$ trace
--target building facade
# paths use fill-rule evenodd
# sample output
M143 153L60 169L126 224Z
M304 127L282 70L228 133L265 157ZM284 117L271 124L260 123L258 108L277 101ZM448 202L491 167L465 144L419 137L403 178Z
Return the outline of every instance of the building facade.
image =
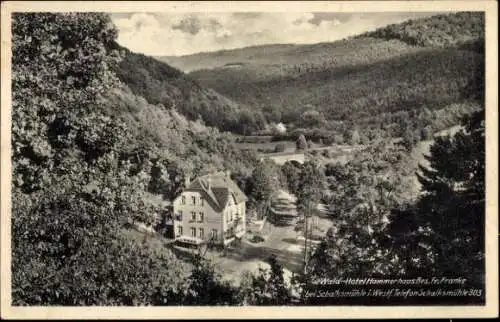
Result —
M225 245L236 238L240 238L246 233L246 204L247 198L234 181L231 180L229 172L219 172L199 177L186 184L186 188L173 200L172 217L169 222L172 226L174 238L179 241L194 244L200 244L204 242L210 242L216 245Z

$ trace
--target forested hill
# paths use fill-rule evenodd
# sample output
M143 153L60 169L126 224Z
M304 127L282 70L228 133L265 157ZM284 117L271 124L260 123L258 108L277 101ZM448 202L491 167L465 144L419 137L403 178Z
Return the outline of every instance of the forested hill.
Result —
M186 174L193 176L212 171L226 169L236 173L251 169L258 158L246 151L241 151L232 144L233 140L230 133L224 133L215 128L207 126L198 120L191 121L174 109L158 105L151 104L141 96L135 95L127 86L123 85L109 91L106 95L106 110L109 115L113 114L126 125L129 139L126 151L129 155L137 154L143 156L145 162L153 160L164 172L174 178L177 173L180 177L174 180L179 180ZM165 182L166 186L174 183ZM166 197L174 197L175 193Z
M151 104L146 99L131 92L127 85L119 81L116 72L121 60L120 53L112 46L118 34L108 15L100 13L15 13L12 20L12 244L12 301L16 305L175 305L201 303L200 294L205 298L207 293L196 288L197 268L207 272L202 278L215 288L214 294L225 293L225 286L214 280L214 274L199 265L193 268L175 257L171 251L155 249L152 244L130 239L122 233L128 222L140 222L155 225L165 212L165 206L154 204L148 197L152 194L171 200L183 188L185 176L194 176L207 171L229 169L239 173L251 170L258 161L255 155L242 152L232 145L226 134L197 122L191 122L173 108ZM157 83L163 94L177 102L182 101L181 84L194 92L196 84L182 78L182 73L166 66L159 64L133 70L144 80L177 79L170 87ZM134 61L153 62L139 56L128 55L119 72L123 78L123 68ZM216 296L203 300L208 304L215 303ZM145 94L152 95L151 87L146 87Z
M377 29L377 30L363 34L357 37L369 37L387 39L385 40L396 39L412 45L431 47L449 47L463 44L480 39L484 39L485 32L484 25L484 14L480 12L461 12L454 14L444 14L438 15L428 18L413 20L409 20L403 23L397 24L392 24L386 27Z
M408 128L414 136L420 137L422 133L437 131L456 124L459 115L477 108L468 103L469 88L481 85L484 62L484 15L479 13L458 13L419 19L380 29L360 36L329 43L295 46L272 46L273 55L244 55L245 49L234 50L235 57L243 58L240 64L228 58L231 51L224 52L224 62L230 60L232 67L224 66L194 71L188 74L202 84L237 102L251 106L256 110L262 111L268 122L286 122L289 129L297 129L315 136L347 138L354 128L360 128L363 136L371 137L381 135L400 138ZM212 61L218 61L219 54L213 52Z
M236 103L218 93L212 89L205 88L181 71L151 57L142 54L134 53L125 48L115 45L123 53L123 59L117 71L118 78L129 87L134 94L144 97L147 101L153 104L161 104L167 108L173 107L180 113L190 120L201 120L208 126L216 127L221 130L242 133L259 130L265 123L262 116L259 112L252 112L240 103Z

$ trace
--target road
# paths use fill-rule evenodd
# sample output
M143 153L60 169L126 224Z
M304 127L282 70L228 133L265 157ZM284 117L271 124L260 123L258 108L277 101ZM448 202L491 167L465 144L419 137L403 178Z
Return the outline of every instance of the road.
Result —
M304 241L297 238L302 236L301 225L294 223L297 219L296 198L292 195L284 191L280 191L272 206L276 214L274 222L266 221L261 231L261 235L266 239L260 243L253 243L244 237L239 244L233 246L224 253L216 251L209 251L205 256L213 262L226 280L231 280L235 283L239 283L241 276L244 271L249 271L253 273L257 273L259 267L268 268L267 260L271 255L275 255L277 260L284 268L286 279L289 279L292 273L298 273L302 271L304 258ZM323 234L331 227L332 221L325 213L323 207L318 216L317 214L311 221L323 228Z
M273 253L282 265L293 272L298 272L303 268L304 250L304 240L299 238L303 235L301 219L298 215L296 207L296 197L293 195L284 191L280 191L277 196L272 205L274 217L266 222L262 230L265 241L258 244L254 244L247 242L238 249L242 252L252 254L260 257L264 259ZM315 234L324 236L333 223L332 219L327 215L325 205L318 207L318 212L310 218L310 225L315 226Z

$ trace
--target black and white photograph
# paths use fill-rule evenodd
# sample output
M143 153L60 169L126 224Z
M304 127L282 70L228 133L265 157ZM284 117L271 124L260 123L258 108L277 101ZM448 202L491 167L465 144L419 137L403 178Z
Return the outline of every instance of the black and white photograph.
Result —
M2 243L2 283L8 275L8 288L2 288L2 312L38 307L140 307L271 308L308 308L310 314L319 307L328 307L327 317L336 318L341 307L392 309L446 307L498 315L498 263L488 265L489 257L498 259L498 202L487 190L497 189L497 158L488 154L499 151L496 124L497 106L488 106L486 95L497 104L497 57L488 56L487 47L498 44L486 42L488 13L496 20L496 2L478 1L467 10L449 9L383 10L374 3L367 7L329 2L322 7L302 2L304 10L295 10L301 2L274 2L271 7L223 2L164 2L163 7L134 4L128 12L118 1L105 10L91 10L92 2L82 2L86 9L52 10L16 10L2 2L2 20L8 19L8 44L2 33ZM487 57L494 60L494 83L486 87Z

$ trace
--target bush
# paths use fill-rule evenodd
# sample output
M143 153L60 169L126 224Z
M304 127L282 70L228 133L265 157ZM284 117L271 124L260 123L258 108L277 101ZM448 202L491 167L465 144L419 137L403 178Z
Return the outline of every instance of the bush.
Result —
M262 236L258 235L254 235L250 241L254 243L259 243L264 241L265 240Z
M331 151L327 149L326 149L322 151L322 155L326 158L330 158L331 156Z
M308 144L306 139L304 135L302 133L298 138L296 142L296 149L299 150L306 150L308 148Z
M431 127L427 126L421 130L421 140L431 140L433 136L432 129Z
M284 152L285 150L285 145L282 143L278 143L275 147L274 152Z
M344 144L345 140L344 142L344 137L340 134L336 134L333 139L334 143L337 144Z

